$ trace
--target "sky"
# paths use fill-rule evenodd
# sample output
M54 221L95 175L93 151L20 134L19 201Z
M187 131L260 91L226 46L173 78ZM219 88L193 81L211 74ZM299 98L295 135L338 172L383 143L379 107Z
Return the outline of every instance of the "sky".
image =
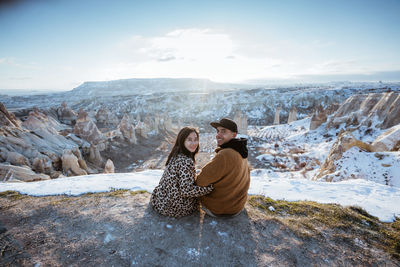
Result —
M0 2L0 89L71 90L86 81L103 81L119 79L167 77L176 78L206 78L218 82L269 81L326 81L340 79L359 81L364 80L375 80L400 81L400 15L400 0L345 0L330 1L308 0L229 0L209 1L171 0L167 1L155 0L84 0L8 0Z

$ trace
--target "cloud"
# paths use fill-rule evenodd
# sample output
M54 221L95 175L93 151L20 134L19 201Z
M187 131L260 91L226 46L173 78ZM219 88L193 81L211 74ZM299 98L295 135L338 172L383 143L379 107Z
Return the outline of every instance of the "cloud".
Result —
M282 61L267 57L250 57L240 52L240 43L234 41L230 35L211 29L177 29L160 36L147 37L139 36L134 36L118 45L119 53L121 60L113 66L104 71L108 77L122 78L143 77L191 77L208 78L217 81L237 81L258 76L262 73L273 73L278 71L276 65L284 65Z
M157 59L158 61L163 62L174 60L177 58L174 56L164 56L166 57L161 57Z
M147 49L143 50L150 55L156 56L156 58L171 57L183 60L200 61L225 58L231 54L234 48L233 42L228 35L214 32L208 29L180 29L168 33L164 36L152 38L150 41L150 45Z
M291 39L282 39L271 37L256 40L233 35L213 29L206 29L191 28L187 29L177 29L158 36L133 36L118 45L118 60L109 66L100 71L99 76L109 79L115 79L141 77L179 77L208 78L215 81L234 82L251 79L291 79L304 75L365 74L380 70L373 61L367 63L364 59L351 57L344 52L338 53L329 53L332 59L326 60L327 50L331 51L337 49L337 44L329 40L316 40L303 41Z
M11 64L11 60L8 58L0 58L0 64Z
M16 80L19 81L30 80L34 79L31 77L9 77L9 80Z
M351 59L349 60L330 60L318 63L313 65L304 72L307 74L345 74L364 73L366 74L374 70L369 68L357 60Z
M29 63L18 63L16 59L12 58L4 57L6 58L0 58L0 65L5 65L14 67L23 69L34 70L38 70L41 68L36 65L37 64Z
M400 82L400 71L378 71L380 72L360 73L351 73L329 74L317 74L301 75L297 78L303 81L310 82L321 82L344 81L350 81L369 82L373 81Z

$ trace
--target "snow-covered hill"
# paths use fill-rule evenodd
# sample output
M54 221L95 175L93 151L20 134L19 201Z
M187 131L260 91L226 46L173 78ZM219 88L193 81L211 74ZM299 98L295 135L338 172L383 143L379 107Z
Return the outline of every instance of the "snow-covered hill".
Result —
M147 115L158 114L168 114L174 122L179 122L183 124L192 124L199 127L208 127L208 122L223 117L234 117L238 111L247 116L249 125L268 125L273 123L277 106L281 108L281 123L287 122L289 110L294 106L297 110L297 118L301 119L308 115L319 105L325 108L334 103L342 103L350 96L361 93L393 91L400 90L400 83L338 83L299 85L276 88L214 83L208 80L190 79L131 79L125 80L102 82L87 82L69 92L30 96L10 96L0 95L0 99L10 111L18 112L22 115L34 106L45 109L60 106L63 101L76 110L82 108L87 111L96 111L102 108L112 111L121 119L124 114L129 114L132 118L136 118L138 114L143 118Z
M326 129L327 123L323 124L315 130L310 130L310 118L296 121L289 124L250 128L249 135L252 145L259 148L259 154L256 158L263 167L269 169L269 175L273 177L303 179L316 179L316 176L327 157L333 145L337 140L337 136L346 128L344 123L337 128ZM367 151L355 146L343 152L340 159L333 162L335 166L335 172L326 175L320 180L334 182L346 180L360 179L372 181L377 183L396 187L400 187L400 151L372 152ZM353 131L352 134L358 140L367 144L371 143L385 131L376 127L377 122L369 127L363 126Z
M85 82L70 92L75 96L79 95L84 96L112 96L135 95L148 94L164 92L196 91L202 92L215 91L213 90L239 89L248 87L248 85L222 83L218 83L205 79L179 78L180 79L166 78L157 78L141 79L135 78L137 79L127 79L106 81L90 82Z

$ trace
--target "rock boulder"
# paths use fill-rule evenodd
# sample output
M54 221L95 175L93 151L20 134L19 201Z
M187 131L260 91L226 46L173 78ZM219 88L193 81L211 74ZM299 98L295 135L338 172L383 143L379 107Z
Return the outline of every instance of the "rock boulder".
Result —
M78 157L75 156L71 150L66 150L62 156L62 167L64 174L68 176L87 175L87 173L84 169L83 170L79 164Z
M42 180L49 180L50 176L43 174L36 173L26 166L15 166L7 164L1 163L0 164L0 180L4 182L28 182Z
M104 172L105 173L114 173L115 170L114 165L111 159L108 159L105 165Z

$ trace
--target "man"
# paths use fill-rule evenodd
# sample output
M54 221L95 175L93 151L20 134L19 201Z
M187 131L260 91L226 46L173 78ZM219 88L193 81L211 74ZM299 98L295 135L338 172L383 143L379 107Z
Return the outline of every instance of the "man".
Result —
M247 139L243 138L237 139L237 125L234 121L224 118L217 122L210 123L212 127L216 128L217 132L216 139L219 147L215 150L217 154L211 161L204 166L197 177L196 184L200 186L207 186L213 183L214 189L210 194L200 197L203 208L208 215L215 217L219 216L224 217L236 216L242 211L246 202L250 181L250 171L247 159L248 153L247 146Z

